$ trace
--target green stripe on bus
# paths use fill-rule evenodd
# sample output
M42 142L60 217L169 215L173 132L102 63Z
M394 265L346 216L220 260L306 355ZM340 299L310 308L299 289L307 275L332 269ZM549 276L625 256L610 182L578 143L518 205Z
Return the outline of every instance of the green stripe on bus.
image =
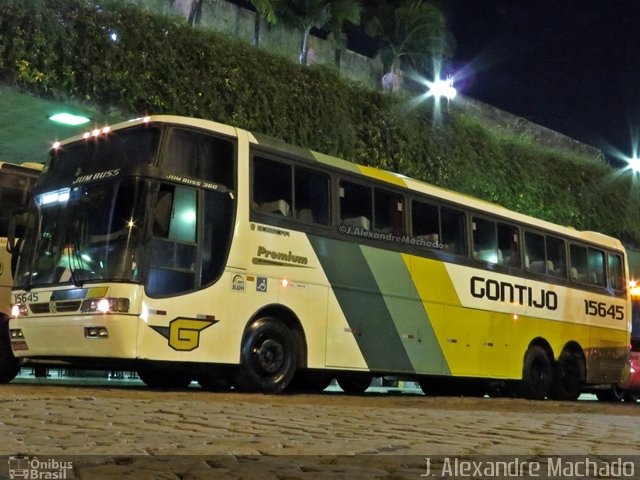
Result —
M355 338L369 369L399 372L413 372L413 367L387 307L380 293L378 285L358 244L309 235L310 241L330 283L349 326L356 333Z
M449 375L450 371L441 348L407 266L399 253L387 251L381 249L364 246L361 249L383 296L385 303L413 367L414 372Z

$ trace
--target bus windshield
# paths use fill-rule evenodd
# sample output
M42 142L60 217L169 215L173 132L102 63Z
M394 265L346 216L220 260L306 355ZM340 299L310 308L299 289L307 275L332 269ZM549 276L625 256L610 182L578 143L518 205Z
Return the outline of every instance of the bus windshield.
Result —
M123 180L56 190L36 195L30 217L30 224L21 255L16 278L16 284L23 287L46 284L72 283L78 285L88 281L118 280L123 281L138 281L140 273L138 268L142 230L146 184L139 179L129 178Z

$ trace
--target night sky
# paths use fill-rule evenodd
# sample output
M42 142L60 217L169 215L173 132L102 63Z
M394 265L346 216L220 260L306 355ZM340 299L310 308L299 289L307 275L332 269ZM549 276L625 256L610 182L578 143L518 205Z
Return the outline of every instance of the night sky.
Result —
M457 43L453 64L459 90L465 94L604 150L608 157L616 149L627 156L632 154L632 138L636 138L640 124L640 1L636 0L445 0L445 13L449 27Z

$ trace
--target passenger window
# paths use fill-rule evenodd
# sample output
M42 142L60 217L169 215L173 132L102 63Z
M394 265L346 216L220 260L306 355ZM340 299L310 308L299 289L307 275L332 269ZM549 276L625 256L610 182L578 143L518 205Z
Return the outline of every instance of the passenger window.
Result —
M291 217L292 199L292 169L289 165L260 157L254 157L253 162L252 206L257 212L272 214L285 217Z
M414 200L411 205L412 215L412 235L415 239L420 241L420 245L426 246L430 248L438 248L441 238L440 233L439 210L438 206L423 202Z
M295 215L297 219L306 222L326 225L330 224L329 179L327 175L302 168L296 168L294 181L295 189Z
M472 221L473 231L473 259L490 263L499 263L501 256L499 257L498 245L495 222L480 218L474 217Z
M356 229L371 230L372 210L372 195L371 188L358 184L342 180L340 183L339 196L340 194L340 221L342 225Z
M548 270L549 274L556 277L566 278L566 252L565 241L556 237L546 236L546 250Z
M400 236L403 232L403 200L402 196L377 188L374 191L375 211L374 227L376 231L387 233L392 233Z
M517 268L521 266L518 228L512 225L502 223L498 222L497 225L498 251L498 263L505 266Z
M466 217L464 212L456 209L445 207L441 207L440 211L441 215L441 235L442 233L441 243L445 252L460 255L467 255L466 230Z
M584 283L588 283L588 272L587 249L588 248L572 244L570 246L570 276L571 280Z
M231 140L218 137L196 131L179 128L172 128L162 166L165 170L178 175L182 175L224 185L232 190L234 185L235 145Z
M615 290L620 291L624 291L625 287L624 282L624 274L622 258L621 256L616 254L608 253L607 256L608 260L609 278L610 287Z
M605 272L605 255L604 251L598 249L576 245L572 244L570 248L571 279L580 282L600 286L604 286L606 281Z
M525 267L527 271L534 273L546 273L545 237L543 235L527 231L525 234Z
M532 232L525 232L525 266L526 270L532 273L542 273L556 277L566 277L566 261L565 244L564 240L554 237Z
M604 251L592 248L587 248L588 256L589 273L588 282L593 285L604 286L606 281L605 270L605 255Z

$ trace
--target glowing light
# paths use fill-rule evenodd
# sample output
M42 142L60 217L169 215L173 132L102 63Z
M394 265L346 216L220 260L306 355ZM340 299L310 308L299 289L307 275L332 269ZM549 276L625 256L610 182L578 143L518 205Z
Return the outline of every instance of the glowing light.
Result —
M110 311L111 307L109 299L103 298L104 299L100 299L97 303L96 310L102 313L107 313Z
M631 296L636 297L640 297L640 285L638 285L637 281L633 280L632 279L629 283L630 291Z
M627 159L628 167L626 167L631 169L633 173L640 173L640 160L637 156L633 156L633 157Z
M57 141L53 143L52 148L56 150L60 148L61 144L59 141Z
M289 286L289 282L286 278L282 278L284 279L281 279L281 285L283 288L287 288Z
M68 201L70 193L70 188L64 188L59 190L44 193L36 196L36 201L40 206L57 203L62 204L66 203Z
M442 79L438 78L433 81L425 81L428 88L427 93L427 97L432 96L437 99L443 97L447 99L447 100L451 100L456 97L457 91L453 85L453 77L447 77L446 79Z
M66 125L75 126L90 122L90 118L65 112L61 113L55 114L48 117L51 121L62 124Z
M190 209L183 211L182 218L185 223L194 223L196 219L196 214L195 210Z

